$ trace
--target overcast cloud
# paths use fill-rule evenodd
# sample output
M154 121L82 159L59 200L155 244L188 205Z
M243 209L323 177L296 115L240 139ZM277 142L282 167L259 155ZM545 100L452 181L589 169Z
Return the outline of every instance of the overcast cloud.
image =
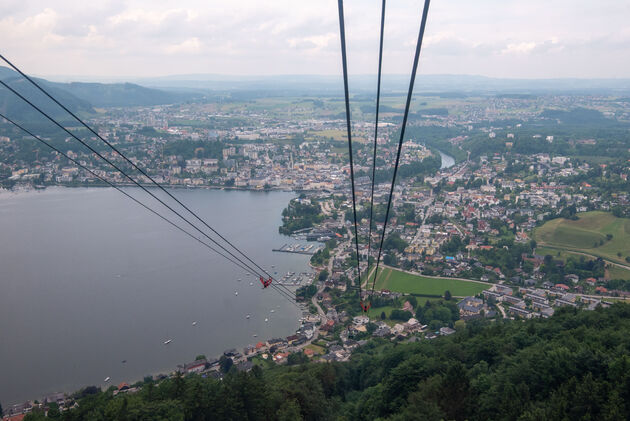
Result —
M340 73L337 2L333 0L182 0L171 2L150 0L97 2L61 0L3 0L0 4L0 51L31 74L130 77L202 73L249 75L297 74L336 74ZM499 77L537 78L570 77L630 77L630 0L600 0L596 2L580 0L434 0L431 5L420 68L423 74L474 74ZM349 71L354 74L376 73L380 0L347 0L346 7ZM409 73L422 7L421 0L389 0L386 18L384 73Z

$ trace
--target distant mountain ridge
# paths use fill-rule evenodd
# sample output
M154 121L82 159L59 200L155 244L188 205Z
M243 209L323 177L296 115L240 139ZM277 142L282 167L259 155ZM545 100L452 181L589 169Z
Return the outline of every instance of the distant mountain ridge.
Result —
M630 78L622 79L579 79L575 78L521 79L496 78L474 75L418 75L415 85L415 93L453 92L499 94L579 93L584 92L630 93ZM163 89L168 88L229 91L255 90L272 92L285 91L299 91L303 93L342 94L343 83L340 75L293 75L247 76L212 74L190 74L158 77L135 78L131 80L146 86ZM383 75L382 88L384 93L405 93L408 88L409 76L402 74ZM349 75L350 93L366 93L375 91L376 75Z

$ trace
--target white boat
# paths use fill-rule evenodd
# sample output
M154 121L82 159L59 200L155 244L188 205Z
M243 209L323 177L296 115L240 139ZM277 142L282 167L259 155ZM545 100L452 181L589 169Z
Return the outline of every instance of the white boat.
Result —
M253 334L253 337L257 337L258 335L257 334Z
M268 322L268 318L264 318L266 319L263 321Z
M170 344L172 341L172 339L169 339L165 341L164 340L163 344L166 345Z
M252 286L253 286L253 282L250 282L249 285Z
M192 326L196 326L197 324L196 320L195 322L194 320L192 323Z
M111 378L109 376L105 378L104 381L105 382L109 382Z
M271 309L270 312L273 313L276 311L273 309Z
M241 282L243 280L240 278L238 278L238 282Z
M246 316L246 319L250 319L250 315L248 313Z
M236 295L234 296L238 296L238 292L236 290L234 294Z

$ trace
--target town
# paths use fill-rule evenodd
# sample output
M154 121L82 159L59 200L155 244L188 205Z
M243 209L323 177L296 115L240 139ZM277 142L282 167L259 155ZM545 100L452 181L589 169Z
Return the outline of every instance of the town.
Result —
M452 334L475 319L551 317L560 306L594 310L630 296L630 254L627 222L629 198L629 153L613 127L600 138L587 130L580 134L580 118L630 120L630 103L594 96L551 96L467 98L442 109L440 100L420 103L405 140L379 272L375 268L390 185L400 110L390 106L379 128L372 228L370 224L371 144L374 129L369 108L358 107L352 134L355 142L359 255L354 250L353 220L345 123L334 98L237 102L112 109L92 119L100 134L120 147L161 184L173 187L295 191L296 196L284 210L280 233L317 244L301 249L284 246L277 250L311 254L312 282L297 289L296 299L303 309L299 330L287 337L262 340L241 350L229 349L216 359L201 355L170 373L154 376L153 381L194 373L219 378L232 369L249 372L256 365L298 364L305 361L348 361L353 351L371 340L401 342L431 340ZM101 186L99 180L64 161L61 157L36 148L17 132L0 125L0 184L6 189L21 190L51 186ZM68 154L114 184L129 185L121 176L72 143L72 139L47 136ZM37 407L69 408L76 404L74 395L56 394L4 409L7 416L26 413ZM112 386L115 394L137 392L143 381ZM574 122L576 131L566 130L559 121ZM600 110L596 116L583 111L586 106ZM371 303L368 312L361 312L361 301Z

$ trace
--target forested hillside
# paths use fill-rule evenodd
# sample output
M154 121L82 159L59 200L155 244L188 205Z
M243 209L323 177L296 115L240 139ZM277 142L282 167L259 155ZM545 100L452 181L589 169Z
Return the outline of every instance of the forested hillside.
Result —
M78 407L61 414L53 409L48 418L71 420L218 420L300 420L441 420L537 420L584 419L613 420L630 419L630 305L617 304L609 308L589 312L562 308L550 319L522 321L473 321L456 334L431 341L395 344L373 341L356 351L349 363L310 363L264 369L254 368L250 373L238 372L233 368L222 380L189 376L144 383L138 393L113 395L114 387L104 393L88 388L77 395ZM44 419L44 414L30 414L25 421Z

